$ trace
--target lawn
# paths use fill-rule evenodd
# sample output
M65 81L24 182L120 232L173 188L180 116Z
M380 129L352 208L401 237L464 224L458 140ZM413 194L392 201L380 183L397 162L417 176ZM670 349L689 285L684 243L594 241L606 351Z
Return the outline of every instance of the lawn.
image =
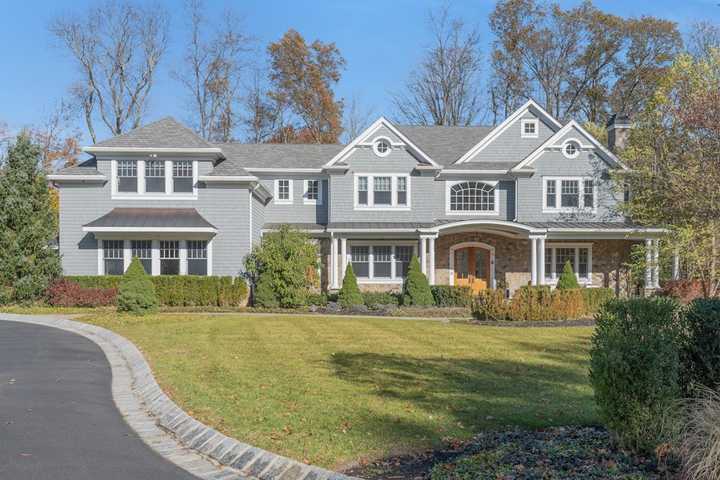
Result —
M548 328L496 328L434 321L352 317L160 314L144 318L103 314L81 319L112 329L135 342L144 351L162 387L189 413L235 438L297 459L332 468L341 468L353 461L432 446L452 438L467 438L478 430L513 425L532 428L553 425L594 424L597 420L587 376L587 350L592 329L588 327Z

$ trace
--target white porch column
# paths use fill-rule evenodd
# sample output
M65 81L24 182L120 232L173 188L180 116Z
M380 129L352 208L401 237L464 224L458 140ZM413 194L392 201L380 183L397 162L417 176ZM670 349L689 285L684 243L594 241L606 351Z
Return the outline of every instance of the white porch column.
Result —
M420 236L420 258L421 270L423 274L427 275L427 238L424 236Z
M659 258L660 240L656 239L654 242L653 255L653 288L660 288L659 282L660 268L659 262Z
M537 285L537 237L531 236L530 238L531 262L530 260L531 274L531 285Z
M179 245L179 264L180 266L179 271L180 275L187 275L187 240L180 240Z
M330 276L331 288L336 289L338 288L337 275L337 265L338 243L338 238L333 236L331 239L331 249L330 270L331 268Z
M544 285L545 283L545 237L538 237L537 253L538 277L537 285Z
M123 254L123 271L127 271L128 268L132 260L132 255L131 240L125 240L123 245L124 249Z
M151 271L153 276L160 275L160 244L159 240L152 240L151 261Z
M673 253L672 279L675 280L679 280L680 278L680 258L678 249L675 249Z
M653 239L645 239L646 257L646 263L645 280L645 284L646 288L653 288L653 270L652 266L653 254Z
M340 267L340 278L339 282L341 285L344 280L345 273L347 266L347 238L343 237L340 240L340 245L341 247L340 252L341 256Z
M435 237L429 237L429 243L428 247L429 251L429 285L435 285Z

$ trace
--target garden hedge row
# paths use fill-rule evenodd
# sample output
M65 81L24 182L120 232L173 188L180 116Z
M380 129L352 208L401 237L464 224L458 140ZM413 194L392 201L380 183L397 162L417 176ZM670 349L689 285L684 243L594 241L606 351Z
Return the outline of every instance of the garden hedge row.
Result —
M182 276L156 276L150 277L153 283L161 305L166 306L233 306L242 305L247 298L248 290L246 282L241 278L235 278L227 276L202 276L184 275ZM68 276L63 279L74 282L84 289L118 289L122 276Z

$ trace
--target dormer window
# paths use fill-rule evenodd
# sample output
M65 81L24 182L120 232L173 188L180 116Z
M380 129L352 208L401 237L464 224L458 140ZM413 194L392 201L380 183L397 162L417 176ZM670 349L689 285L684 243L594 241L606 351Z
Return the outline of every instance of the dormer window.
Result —
M375 139L373 143L373 150L376 155L380 157L385 157L390 153L391 149L391 145L390 140L384 137L380 137Z
M521 122L521 138L538 138L538 119L523 119Z
M580 147L578 143L574 140L570 140L565 143L562 148L563 154L565 157L570 159L575 158L579 155Z

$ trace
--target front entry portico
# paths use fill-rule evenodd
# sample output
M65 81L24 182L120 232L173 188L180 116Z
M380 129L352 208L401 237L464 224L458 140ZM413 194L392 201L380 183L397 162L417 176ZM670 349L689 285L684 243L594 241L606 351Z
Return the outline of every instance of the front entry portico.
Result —
M475 294L482 290L489 288L494 288L494 276L495 256L494 247L484 243L478 242L466 242L455 245L450 248L448 265L451 265L452 283L456 286L463 286L470 287Z

